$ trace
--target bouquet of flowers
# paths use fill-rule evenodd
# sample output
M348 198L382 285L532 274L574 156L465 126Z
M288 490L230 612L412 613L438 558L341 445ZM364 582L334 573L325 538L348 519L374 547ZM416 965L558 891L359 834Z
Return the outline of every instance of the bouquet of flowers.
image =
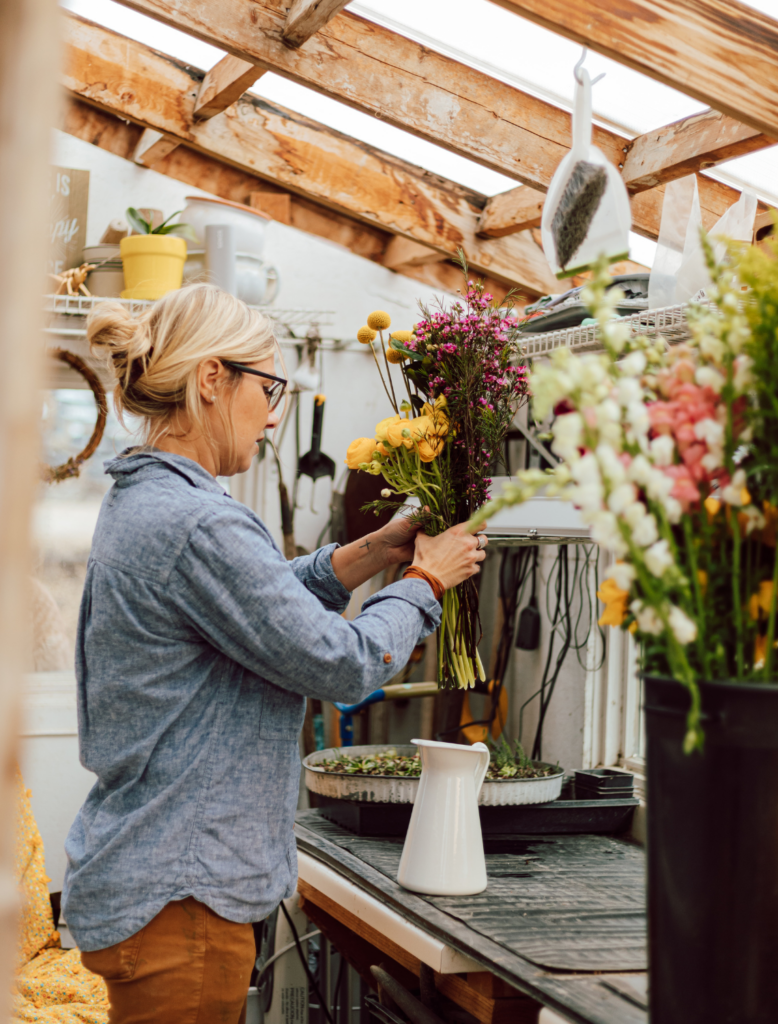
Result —
M388 400L395 413L377 424L374 437L357 439L348 447L347 466L382 476L388 485L381 493L385 500L397 495L417 496L422 510L410 509L411 514L423 516L426 531L433 536L470 517L489 498L490 469L501 457L505 436L518 408L528 392L525 367L516 362L516 322L509 305L496 306L482 285L468 280L466 295L448 309L422 310L423 318L411 331L396 331L386 340L383 333L391 327L389 315L381 311L373 312L358 333L359 340L371 348ZM442 621L438 637L439 682L447 686L469 687L486 678L476 649L481 635L478 613L478 592L472 578L444 595ZM379 335L382 358L380 363L374 344ZM376 501L372 506L378 511L386 505Z
M537 420L552 416L552 449L562 461L550 472L523 471L499 501L486 506L473 520L472 529L501 505L521 502L541 489L575 503L590 526L593 539L615 559L599 596L607 605L601 623L630 629L640 637L644 670L678 679L691 693L684 749L702 748L698 680L777 681L776 626L778 491L778 241L770 243L771 252L730 242L726 262L717 266L707 239L703 238L712 284L707 290L708 305L692 306L687 314L692 337L688 343L670 346L661 338L629 337L628 327L612 318L619 296L602 265L584 297L598 321L605 352L576 355L562 348L529 376Z

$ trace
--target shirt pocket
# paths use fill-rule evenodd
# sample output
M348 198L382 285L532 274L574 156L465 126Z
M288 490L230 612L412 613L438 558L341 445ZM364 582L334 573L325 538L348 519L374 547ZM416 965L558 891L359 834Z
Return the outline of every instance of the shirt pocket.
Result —
M296 740L303 725L306 702L303 696L282 689L266 683L259 732L260 739L273 740Z

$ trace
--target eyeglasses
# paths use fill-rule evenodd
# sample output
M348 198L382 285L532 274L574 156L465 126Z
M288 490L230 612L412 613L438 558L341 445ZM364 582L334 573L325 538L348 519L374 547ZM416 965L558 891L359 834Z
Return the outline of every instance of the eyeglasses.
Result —
M266 391L269 412L274 411L278 406L284 397L288 383L286 379L261 371L252 368L242 364L228 360L221 359L222 364L242 373L246 373L258 376L275 382Z

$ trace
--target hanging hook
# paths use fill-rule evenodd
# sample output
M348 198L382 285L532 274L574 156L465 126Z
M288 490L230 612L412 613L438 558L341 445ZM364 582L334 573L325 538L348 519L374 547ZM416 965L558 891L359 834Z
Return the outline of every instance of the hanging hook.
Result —
M583 85L583 81L579 74L579 72L583 65L586 59L588 51L587 47L583 47L581 56L574 68L574 76L579 85ZM591 81L591 86L594 85L607 75L603 72Z
M581 56L574 68L574 76L579 85L583 85L583 81L579 75L579 72L585 62L588 50L584 45Z

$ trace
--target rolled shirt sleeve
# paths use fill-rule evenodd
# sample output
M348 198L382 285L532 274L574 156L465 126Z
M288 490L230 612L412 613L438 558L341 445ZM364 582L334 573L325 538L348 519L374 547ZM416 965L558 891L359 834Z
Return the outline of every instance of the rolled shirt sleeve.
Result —
M338 615L350 596L332 570L331 555L334 545L288 563L258 521L237 510L227 514L224 509L203 515L193 527L176 563L171 580L171 596L200 633L217 649L252 672L294 693L354 704L387 682L409 659L415 645L439 626L441 608L428 585L420 580L398 581L367 600L360 615L350 622Z

